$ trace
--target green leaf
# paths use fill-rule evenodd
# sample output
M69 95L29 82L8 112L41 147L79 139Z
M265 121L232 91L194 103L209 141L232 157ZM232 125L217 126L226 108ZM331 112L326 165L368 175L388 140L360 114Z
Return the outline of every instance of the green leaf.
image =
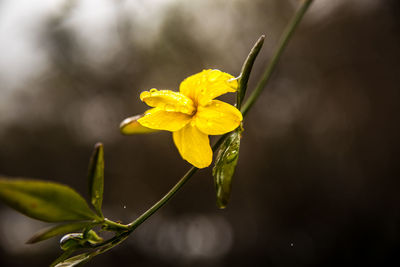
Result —
M241 73L240 76L238 89L237 96L237 103L236 107L240 110L242 102L244 98L246 90L247 90L247 86L251 71L256 58L261 49L262 48L265 37L263 34L256 42L255 44L248 55L242 67Z
M92 225L94 226L93 222L88 221L83 222L69 223L54 226L47 228L43 229L30 238L26 243L31 244L39 242L53 237L59 235L63 235L67 233L82 230L87 227Z
M0 199L13 208L27 216L43 221L50 222L76 221L93 220L101 220L88 206L85 200L74 190L68 186L56 183L43 181L23 179L14 179L0 178Z
M89 182L89 193L92 204L96 211L99 216L103 218L102 209L101 211L103 198L104 182L104 152L102 143L97 143L96 145L89 164L88 178Z
M50 266L59 267L69 267L78 266L89 261L95 255L89 252L88 252L86 253L85 253L77 255L65 260L58 263L55 264L57 265L52 265Z
M239 128L229 134L222 144L218 152L213 170L213 173L216 190L217 200L217 206L222 209L226 207L230 198L232 178L236 167L239 155L240 141L242 131L239 126Z
M62 254L55 260L50 264L50 267L54 267L59 263L67 259L75 250L76 249L71 249L66 251Z
M100 254L104 253L123 242L129 235L133 231L127 231L113 237L105 242L101 245L97 244L96 249L67 259L70 255L78 249L80 249L79 246L75 247L70 247L58 258L49 266L54 267L62 267L77 266L81 264L85 263L94 257ZM79 242L80 237L84 237L79 235L75 235L78 242ZM88 243L92 243L91 240L93 241L93 236L91 236ZM69 239L73 240L73 237Z

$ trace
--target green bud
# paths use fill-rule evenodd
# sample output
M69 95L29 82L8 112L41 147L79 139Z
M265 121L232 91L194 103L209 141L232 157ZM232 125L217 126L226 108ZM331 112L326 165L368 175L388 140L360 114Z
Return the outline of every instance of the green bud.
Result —
M239 155L240 141L242 129L240 126L239 128L229 134L218 150L214 168L213 169L213 173L216 190L217 200L217 206L222 209L226 207L230 198L232 178L236 167Z
M101 236L98 236L96 232L92 230L89 230L85 235L85 237L86 241L93 245L93 244L97 244L103 241L103 238L99 237Z

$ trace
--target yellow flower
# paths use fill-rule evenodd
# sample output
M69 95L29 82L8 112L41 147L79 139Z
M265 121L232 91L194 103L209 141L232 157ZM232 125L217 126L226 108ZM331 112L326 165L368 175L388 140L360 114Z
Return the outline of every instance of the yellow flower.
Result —
M187 78L180 85L179 92L153 89L141 93L140 99L148 105L153 108L146 111L143 116L139 118L129 118L121 124L121 129L123 133L130 134L130 133L147 132L146 129L161 130L171 131L173 134L173 140L182 158L198 168L204 168L210 165L212 161L212 150L210 146L208 135L220 135L231 131L238 127L242 119L242 115L238 109L231 105L218 100L213 99L228 92L236 92L238 84L232 75L216 70L208 69ZM141 126L134 130L129 130L129 126L138 122Z

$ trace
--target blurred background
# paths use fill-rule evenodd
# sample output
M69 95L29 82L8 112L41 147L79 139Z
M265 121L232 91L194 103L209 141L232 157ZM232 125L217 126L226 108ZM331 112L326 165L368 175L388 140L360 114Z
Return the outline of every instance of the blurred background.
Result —
M239 163L234 179L231 200L226 210L217 210L215 203L215 191L210 168L201 171L161 210L144 224L121 245L91 261L87 266L393 266L400 264L400 221L399 166L400 2L396 0L315 0L284 54L270 83L246 118ZM212 0L117 0L1 0L0 5L0 174L15 177L30 177L68 184L87 197L87 166L94 144L100 141L105 145L105 186L104 207L107 218L128 223L142 213L171 188L190 166L180 157L172 142L171 134L167 132L135 136L121 136L118 125L124 118L141 113L148 107L139 100L139 92L152 88L176 90L183 79L206 68L217 68L237 76L251 47L261 34L266 34L265 44L256 62L248 91L253 89L271 56L280 34L300 3L296 0ZM46 266L61 253L57 237L34 246L23 244L32 234L46 225L23 216L0 203L0 266Z

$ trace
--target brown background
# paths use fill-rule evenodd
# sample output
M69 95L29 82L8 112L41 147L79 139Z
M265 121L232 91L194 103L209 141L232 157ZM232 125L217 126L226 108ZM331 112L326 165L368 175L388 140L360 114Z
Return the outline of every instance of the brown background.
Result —
M316 0L288 47L270 83L246 118L239 163L234 179L231 202L226 210L216 209L211 168L200 171L169 204L136 231L125 243L92 261L88 266L363 266L393 266L399 264L400 242L399 145L400 1L357 0L343 1ZM125 137L119 134L118 124L126 117L140 113L147 108L138 98L140 92L152 88L176 90L184 78L205 68L216 68L237 75L250 48L262 33L268 37L252 74L249 90L253 88L271 56L280 34L296 8L298 1L109 1L73 1L39 12L23 1L0 1L0 39L4 40L0 52L0 172L6 176L27 177L62 182L73 187L86 196L87 186L86 176L88 160L95 142L104 142L106 159L104 209L107 217L129 223L163 195L190 166L179 157L169 133ZM32 246L24 245L24 241L44 225L20 215L0 203L0 266L45 266L61 253L57 238ZM16 20L10 20L9 15L21 14ZM23 54L24 46L32 49Z

